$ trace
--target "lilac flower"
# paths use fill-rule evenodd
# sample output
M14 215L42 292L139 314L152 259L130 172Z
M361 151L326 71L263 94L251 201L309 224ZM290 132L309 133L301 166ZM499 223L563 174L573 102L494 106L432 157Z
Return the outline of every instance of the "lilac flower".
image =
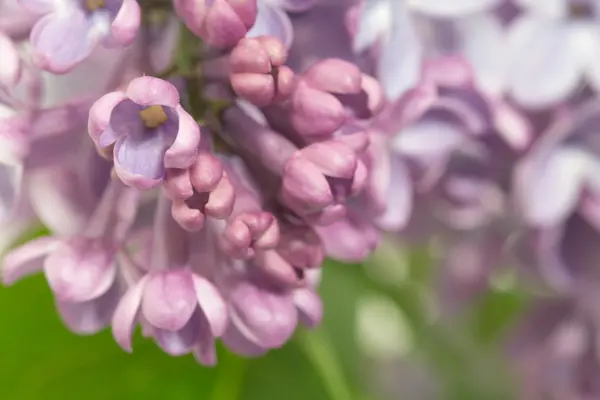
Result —
M143 77L132 80L125 92L113 92L104 96L96 102L90 111L89 132L98 147L102 150L114 145L114 157L116 173L127 184L142 189L148 189L157 186L165 177L165 168L187 168L195 162L200 136L200 130L196 122L179 104L179 95L176 88L168 82L152 77Z
M598 88L600 84L600 70L597 56L600 45L600 36L594 27L599 17L598 5L595 1L579 0L560 0L558 1L518 1L527 10L511 25L507 39L508 55L507 75L510 79L507 83L511 95L523 105L538 108L556 104L574 92L580 84L581 79L585 77L593 87Z
M263 355L271 349L279 348L286 343L293 333L299 320L309 327L315 326L320 320L322 316L322 305L320 299L311 288L297 289L291 292L278 289L262 279L254 277L235 276L229 278L223 286L228 294L228 306L231 322L222 340L233 352L252 357Z
M89 56L97 45L101 43L105 46L125 46L131 44L135 38L140 25L141 15L140 7L135 0L70 0L66 1L46 0L19 0L21 5L31 11L44 15L34 26L31 33L31 42L34 49L35 59L39 67L57 74L68 72Z
M528 398L548 397L566 399L590 399L598 397L600 390L596 377L600 370L600 361L598 357L598 315L594 308L598 299L594 292L597 288L587 287L582 289L576 299L563 297L555 298L538 298L525 315L512 338L511 346L513 354L523 380L522 395Z
M153 337L164 351L172 355L184 355L193 351L199 362L206 365L213 365L217 362L213 339L222 335L225 330L227 322L226 307L216 287L207 279L196 272L191 263L191 252L188 233L175 223L168 212L169 206L168 201L162 197L157 206L154 227L150 265L137 268L145 271L129 288L122 298L113 316L112 323L113 334L117 342L127 351L131 351L131 336L137 322L144 324L145 332ZM210 262L209 256L204 262Z
M592 221L598 221L597 192L598 185L597 180L598 151L595 144L596 130L600 109L597 101L591 101L574 111L574 113L558 120L540 139L528 155L522 160L515 177L515 191L521 211L528 222L534 226L549 227L562 223L574 210L579 210Z
M128 188L118 181L112 181L106 189L102 200L83 233L66 240L56 237L44 237L28 243L14 250L5 256L2 272L2 278L5 284L10 284L27 275L37 272L43 268L50 287L55 295L58 309L65 323L75 332L88 334L97 332L105 327L109 322L118 299L120 281L117 277L117 267L115 263L115 255L127 235L135 216L137 209L138 193Z
M257 0L239 1L233 0L174 0L175 12L182 18L186 25L191 31L204 40L210 45L219 48L231 48L240 40L244 37L255 22L257 15Z
M453 21L452 30L459 34L460 40L449 51L464 54L475 65L478 78L483 82L496 79L499 71L492 69L492 77L488 71L498 63L490 62L490 57L494 57L501 50L502 30L492 15L482 13L500 3L500 0L479 1L467 0L459 2L431 1L410 2L403 0L396 1L386 0L369 0L364 2L359 10L356 26L353 30L353 48L356 53L361 53L375 45L380 45L376 52L378 77L389 99L396 99L418 82L423 58L428 50L420 35L418 23L411 13L420 12L438 18L461 18ZM494 54L490 53L489 49L494 49ZM489 85L499 85L492 81ZM479 77L480 70L483 76Z
M293 13L297 13L306 11L313 7L316 1L314 0L257 0L258 11L255 23L247 33L247 37L253 38L267 35L277 37L287 48L291 47L294 37L293 28L287 12Z
M512 152L523 151L529 143L531 134L529 127L520 116L504 104L490 99L474 87L469 68L461 58L442 58L426 65L423 76L423 84L390 105L374 119L373 128L389 135L391 153L386 157L384 149L387 145L380 139L373 142L374 155L368 156L367 163L371 169L370 181L365 192L376 212L375 221L388 229L400 229L408 222L414 194L418 192L425 193L433 189L445 173L454 154L458 151L470 151L481 152L494 151L498 148L507 148L512 150L497 155L499 161L504 156L509 157ZM492 150L485 150L488 144L495 146ZM384 204L396 204L388 208ZM413 184L414 177L418 181Z

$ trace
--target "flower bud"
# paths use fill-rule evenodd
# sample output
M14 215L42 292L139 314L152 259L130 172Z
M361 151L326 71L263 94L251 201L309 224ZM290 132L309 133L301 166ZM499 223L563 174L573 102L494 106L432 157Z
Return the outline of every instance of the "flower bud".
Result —
M256 0L246 0L242 1L236 0L174 0L175 12L183 19L187 27L195 34L201 38L210 45L217 48L228 48L232 47L245 36L254 23L256 18L257 10Z

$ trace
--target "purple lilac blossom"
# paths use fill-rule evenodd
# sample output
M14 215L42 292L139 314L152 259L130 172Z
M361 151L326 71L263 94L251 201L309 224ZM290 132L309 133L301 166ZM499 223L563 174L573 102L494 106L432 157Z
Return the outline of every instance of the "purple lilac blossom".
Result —
M44 273L64 324L75 333L92 334L110 326L117 344L135 353L131 335L136 325L164 351L173 356L192 354L201 365L216 365L215 341L242 355L256 358L288 343L299 323L313 329L324 317L318 282L325 257L358 264L376 252L384 235L396 241L434 246L436 299L443 314L452 317L457 310L491 289L492 275L513 265L519 278L543 286L549 298L535 298L534 306L553 302L552 323L540 323L529 333L515 332L528 350L514 361L523 368L524 391L577 399L597 397L598 386L587 377L598 373L597 346L597 245L600 241L597 126L600 121L596 86L596 3L583 0L521 0L516 6L500 0L367 0L363 1L267 0L186 0L139 2L125 0L0 0L0 251L37 220L53 233L10 249L2 258L1 280L8 286L34 273ZM539 309L526 318L536 322Z
M136 0L69 0L65 1L45 0L19 0L21 5L29 11L42 15L32 28L30 38L36 64L41 68L57 74L69 72L78 64L87 58L98 44L106 46L126 46L133 42L139 29L141 18L141 10Z

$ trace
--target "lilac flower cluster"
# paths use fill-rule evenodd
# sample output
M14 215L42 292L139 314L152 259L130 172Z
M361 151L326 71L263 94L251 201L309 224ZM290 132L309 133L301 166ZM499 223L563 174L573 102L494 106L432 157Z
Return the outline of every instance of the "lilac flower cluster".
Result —
M137 325L171 355L193 354L202 365L216 364L215 339L242 355L258 356L287 343L299 322L311 328L319 324L324 310L316 290L325 256L348 262L361 262L375 250L382 234L440 244L441 297L450 308L458 293L468 299L488 288L490 278L498 269L518 265L518 276L545 283L544 296L559 295L566 307L561 319L593 320L577 331L593 333L598 320L588 298L598 281L593 263L600 224L598 140L594 140L600 119L600 104L596 98L600 33L593 25L598 2L578 0L419 0L144 0L0 0L0 216L3 246L37 220L53 232L9 251L3 258L2 280L7 284L43 270L64 323L76 333L90 334L111 326L116 342L130 352L132 332ZM553 381L537 377L536 388L552 386L576 397L589 389L571 375ZM558 353L544 351L544 366L562 362L561 345L538 337L536 343ZM578 368L590 353L588 341L569 362Z

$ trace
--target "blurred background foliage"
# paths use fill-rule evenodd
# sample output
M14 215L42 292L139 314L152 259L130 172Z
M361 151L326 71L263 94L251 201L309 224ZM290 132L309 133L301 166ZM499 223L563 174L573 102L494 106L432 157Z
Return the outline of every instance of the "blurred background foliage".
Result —
M314 331L299 330L294 340L283 348L258 359L242 359L219 347L219 367L204 368L196 364L192 357L174 358L165 355L149 340L136 335L133 355L123 352L114 342L109 331L90 337L77 337L64 328L54 310L51 295L42 276L29 278L10 288L0 288L3 328L0 332L0 399L21 400L53 399L70 400L118 399L223 400L356 400L513 399L516 384L505 357L505 334L527 302L524 296L509 286L492 290L449 318L437 318L433 293L434 269L425 249L408 249L398 243L389 244L363 265L346 265L330 261L325 265L321 291L326 310L323 326ZM28 234L29 237L44 234L43 229Z

